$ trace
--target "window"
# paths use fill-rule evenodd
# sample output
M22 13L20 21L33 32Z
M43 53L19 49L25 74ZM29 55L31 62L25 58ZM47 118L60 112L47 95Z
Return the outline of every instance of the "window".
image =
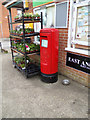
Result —
M17 9L17 13L18 15L22 14L22 11L19 9Z
M67 28L68 16L68 7L69 3L67 2L63 2L59 3L54 3L45 5L34 9L34 13L39 13L39 15L42 11L43 15L43 27L46 28ZM36 23L34 26L34 28L36 32L39 31L40 31L41 27L40 23ZM41 42L37 41L39 40L39 36L38 39L36 36L35 38L35 42L36 40L39 44Z
M68 2L63 2L65 3L60 3L56 4L56 23L55 27L58 28L67 28L68 14Z
M50 6L52 7L47 7L46 12L47 10L47 22L46 27L48 28L55 27L55 6Z
M36 13L40 14L42 11L43 15L43 28L48 28L55 27L55 5L53 4L48 4L50 5L46 5L43 9L43 7L35 9L34 8L34 13ZM35 23L34 26L34 28L36 32L40 31L41 27L41 24L39 23ZM39 37L35 36L35 41L36 43L40 43L40 39L39 38L41 37L37 36Z
M68 44L68 48L65 49L67 50L79 53L88 55L90 48L90 19L89 21L90 13L90 3L88 1L90 0L76 0L76 3L75 1L75 0L74 1L74 2L69 3L71 4L70 11L70 16L69 27L69 31Z
M76 28L75 39L79 41L87 41L88 43L88 6L81 6L83 7L78 7L77 9L77 13L76 24Z
M35 13L41 14L42 11L43 14L43 28L46 28L46 8L40 9L41 8L34 10L34 14ZM35 22L34 27L35 32L39 32L41 28L41 23L36 23ZM35 43L40 44L40 36L35 36L34 39L35 39Z

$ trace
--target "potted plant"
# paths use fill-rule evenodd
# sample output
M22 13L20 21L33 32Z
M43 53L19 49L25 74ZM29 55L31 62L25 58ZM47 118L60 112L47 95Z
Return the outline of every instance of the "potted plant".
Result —
M22 14L20 14L19 17L19 19L22 19Z
M30 34L30 29L27 29L27 33Z
M17 19L16 15L14 18L15 22Z
M15 20L16 22L19 18L19 15L16 15Z
M26 28L25 30L25 34L28 34L28 30Z
M26 63L22 64L19 66L23 69L27 69L25 68L25 64Z
M37 12L36 15L36 19L40 20L40 16Z
M26 46L26 52L29 53L30 52L30 48L26 43L25 48Z
M23 35L23 31L21 29L19 32L19 35Z
M16 30L13 30L13 35L16 35Z
M12 30L9 30L10 34L12 34Z
M24 18L27 18L27 14L25 12L24 14Z
M30 29L31 31L32 34L34 31L34 29L33 28Z
M33 18L35 21L36 17L36 14L33 14Z
M29 13L26 13L27 18L29 18Z
M32 13L29 13L29 19L33 20L32 19Z
M36 51L38 51L39 53L40 49L40 45L36 45Z
M16 35L19 35L19 31L16 31Z

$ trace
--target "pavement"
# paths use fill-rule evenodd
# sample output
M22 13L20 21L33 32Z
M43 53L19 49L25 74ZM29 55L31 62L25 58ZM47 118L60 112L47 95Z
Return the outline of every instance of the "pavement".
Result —
M64 76L60 75L58 76L58 80L56 83L52 84L48 84L41 81L39 75L34 76L27 79L22 75L22 73L15 68L14 69L12 64L11 57L11 53L9 52L8 54L0 53L0 58L2 58L0 62L1 70L0 68L1 78L2 82L0 81L2 84L2 89L0 89L2 91L2 95L0 94L0 98L2 97L2 117L5 118L88 118L88 88ZM69 79L71 83L70 85L66 86L62 84L62 80L64 80L65 79Z
M2 48L9 51L10 53L10 48L9 50L10 46L10 40L6 38L7 39L0 39L1 45L2 43Z

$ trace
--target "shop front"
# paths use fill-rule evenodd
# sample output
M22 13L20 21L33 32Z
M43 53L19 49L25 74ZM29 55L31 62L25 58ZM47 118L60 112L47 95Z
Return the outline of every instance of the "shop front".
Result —
M89 25L90 23L89 18L90 14L89 7L89 0L78 0L74 1L70 0L71 1L61 0L55 0L55 1L44 3L46 4L42 4L34 6L33 10L35 14L36 13L43 12L43 24L44 28L55 28L59 30L59 54L58 69L59 73L72 79L86 86L88 86L89 81L90 67L90 60L89 56L90 44L90 36ZM41 25L37 24L34 26L36 30L40 30L40 26ZM35 40L38 43L40 43L39 38L40 37L36 37Z
M69 26L68 39L68 43L67 48L64 49L67 51L66 56L67 56L66 63L66 69L67 69L71 70L67 73L69 74L68 77L71 76L69 77L81 83L86 86L90 85L89 84L90 67L90 52L89 54L90 50L90 30L89 32L90 22L89 18L90 14L90 4L88 0L77 0L72 2L70 2L71 7L70 8L70 17L69 24L70 22Z
M49 1L45 0L44 2L40 2L40 0L33 0L33 14L40 14L41 12L43 13L42 17L42 21L41 23L39 22L34 24L34 31L35 33L40 32L41 28L41 24L43 24L43 28L55 28L59 30L59 54L58 59L59 57L58 64L58 70L59 74L61 74L70 78L73 80L78 82L86 86L88 86L89 81L90 67L90 60L89 56L90 46L90 29L89 31L90 23L90 18L89 20L90 12L90 5L89 0L48 0ZM34 35L36 37L33 37L35 41L36 44L40 44L40 35L39 33Z

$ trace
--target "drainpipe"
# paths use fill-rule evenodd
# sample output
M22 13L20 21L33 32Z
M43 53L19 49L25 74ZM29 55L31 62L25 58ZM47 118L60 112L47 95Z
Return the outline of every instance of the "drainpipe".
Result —
M3 33L2 26L2 22L0 22L1 28L1 32L2 38L3 40Z
M9 13L10 23L12 23L12 17L11 12L11 8L7 9L9 10ZM10 24L10 30L13 30L12 24Z

